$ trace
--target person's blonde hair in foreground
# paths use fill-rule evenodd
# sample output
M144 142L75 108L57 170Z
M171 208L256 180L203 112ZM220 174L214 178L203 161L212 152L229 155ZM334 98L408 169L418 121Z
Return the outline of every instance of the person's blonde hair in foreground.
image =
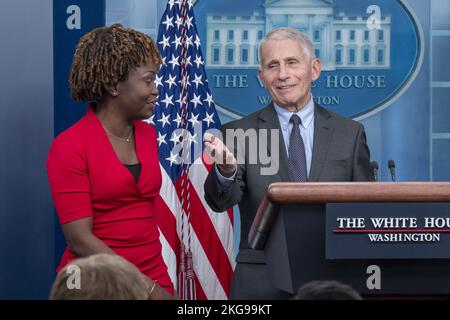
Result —
M140 272L138 268L123 258L117 255L107 254L98 254L75 260L70 263L59 272L51 289L50 300L146 300L151 298L152 288L148 288L146 276ZM74 278L79 269L79 288L73 287L76 282Z

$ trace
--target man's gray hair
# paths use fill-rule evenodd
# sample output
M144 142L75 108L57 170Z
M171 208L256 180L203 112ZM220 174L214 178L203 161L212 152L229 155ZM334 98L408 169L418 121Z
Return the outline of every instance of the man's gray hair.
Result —
M308 35L296 29L292 28L277 28L268 33L263 40L259 43L259 55L260 67L263 68L262 53L262 49L264 44L269 40L285 40L289 39L294 40L298 42L300 47L304 52L305 56L311 61L316 58L314 50L312 41Z

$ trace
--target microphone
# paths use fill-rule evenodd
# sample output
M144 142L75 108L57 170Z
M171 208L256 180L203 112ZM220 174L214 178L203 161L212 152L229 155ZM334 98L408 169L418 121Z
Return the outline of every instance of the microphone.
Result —
M374 181L378 181L378 171L379 167L377 161L372 161L371 163L371 167L374 179Z
M388 162L388 166L391 174L391 178L394 182L396 181L395 170L395 164L394 160L389 160Z

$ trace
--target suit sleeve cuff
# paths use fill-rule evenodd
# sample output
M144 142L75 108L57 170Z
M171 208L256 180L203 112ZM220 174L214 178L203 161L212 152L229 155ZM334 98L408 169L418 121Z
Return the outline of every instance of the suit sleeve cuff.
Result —
M214 169L216 173L217 178L220 186L223 192L225 192L229 190L235 181L236 175L236 169L235 171L231 177L224 177L220 172L216 165L214 165Z

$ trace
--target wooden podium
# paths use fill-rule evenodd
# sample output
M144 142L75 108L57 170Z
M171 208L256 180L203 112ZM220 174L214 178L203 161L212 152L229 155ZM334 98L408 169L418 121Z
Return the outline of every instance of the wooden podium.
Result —
M450 207L450 183L416 182L393 183L377 182L344 182L340 183L274 183L269 186L266 195L259 208L248 237L251 248L264 251L272 283L278 288L290 293L296 292L297 288L307 282L315 280L337 280L351 285L362 294L398 295L402 296L407 295L423 296L430 295L450 295L450 259L428 257L424 259L399 259L395 258L381 259L327 259L325 253L326 239L325 217L328 204L358 204L365 208L379 204L411 205L428 206L437 205L445 208ZM368 278L367 267L375 264L381 268L381 289L377 290L369 289L366 282ZM399 250L403 247L401 243L396 245ZM438 245L446 245L447 240ZM443 236L450 236L450 232Z

